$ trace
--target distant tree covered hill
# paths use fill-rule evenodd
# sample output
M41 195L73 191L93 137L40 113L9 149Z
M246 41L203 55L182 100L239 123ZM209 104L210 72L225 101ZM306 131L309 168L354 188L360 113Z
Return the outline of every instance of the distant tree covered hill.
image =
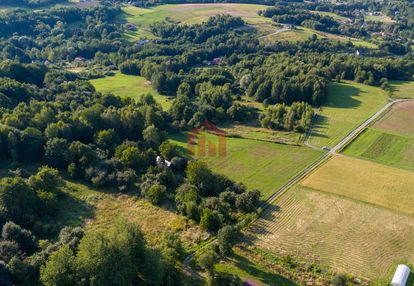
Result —
M53 4L65 2L67 2L67 0L1 0L0 3L0 5L20 6L29 7L38 7Z

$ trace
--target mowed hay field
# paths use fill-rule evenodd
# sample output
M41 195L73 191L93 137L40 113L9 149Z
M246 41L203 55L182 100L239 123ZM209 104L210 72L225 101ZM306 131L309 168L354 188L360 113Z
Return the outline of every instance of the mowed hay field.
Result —
M301 182L301 186L320 191L337 195L388 209L414 217L414 210L412 202L414 201L414 172L386 166L365 160L339 155L331 159L326 163L320 167L312 174Z
M193 156L204 161L205 161L212 170L218 173L226 175L235 181L244 183L249 190L256 189L260 190L264 199L266 199L297 173L321 156L322 152L307 147L287 145L255 140L238 138L234 138L226 137L226 156ZM179 145L183 148L187 148L187 134L180 134L170 138L171 141ZM207 134L207 140L217 145L217 136L213 135Z
M331 159L280 198L264 212L261 218L252 227L246 240L255 247L280 255L292 255L300 260L321 264L338 272L342 272L374 280L388 279L398 263L414 263L414 211L412 204L414 197L414 172L394 168L364 160L338 155Z
M344 154L355 156L375 161L384 164L414 171L414 101L412 102L402 102L395 104L387 114L373 126L367 129L344 150Z
M387 94L380 88L347 81L342 83L330 83L328 90L328 95L325 101L322 105L321 112L318 113L318 118L314 125L309 141L310 144L321 147L326 146L333 147L342 139L354 129L375 113L387 103Z
M275 25L270 18L260 17L257 12L266 8L269 6L250 4L222 3L206 3L204 4L174 4L162 5L151 8L140 8L129 5L122 8L124 13L123 21L134 24L138 26L138 31L128 34L132 39L147 38L152 38L154 37L149 30L150 25L167 19L185 24L199 24L207 20L209 17L221 14L225 14L243 18L247 24L266 31L272 30L272 27Z
M117 72L115 76L106 77L97 79L94 79L90 81L97 91L104 93L112 93L121 97L127 97L135 99L139 98L142 95L148 94L152 94L157 102L162 106L164 110L168 109L171 105L171 100L164 96L160 95L157 91L153 89L150 82L143 77L139 76L127 75Z
M284 195L264 212L261 218L252 227L247 241L255 247L282 256L291 255L300 260L318 264L332 269L336 271L374 280L382 280L390 277L398 263L414 263L414 218L400 214L387 209L381 208L338 196L308 189L298 186Z

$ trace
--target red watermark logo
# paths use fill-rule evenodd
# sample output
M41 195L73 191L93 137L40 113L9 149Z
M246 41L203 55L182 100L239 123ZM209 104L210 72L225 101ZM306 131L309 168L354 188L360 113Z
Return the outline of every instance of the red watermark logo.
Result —
M226 132L220 129L210 122L206 120L201 126L197 128L193 128L188 134L187 143L187 148L188 152L191 156L204 157L208 156L210 157L219 156L223 157L227 155L227 151ZM209 137L208 134L214 135Z

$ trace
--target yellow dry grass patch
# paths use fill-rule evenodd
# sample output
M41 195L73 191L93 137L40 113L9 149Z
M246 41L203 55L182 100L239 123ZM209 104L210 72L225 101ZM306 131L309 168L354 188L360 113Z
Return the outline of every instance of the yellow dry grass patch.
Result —
M414 215L414 210L413 206L414 198L414 172L399 169L379 164L364 160L343 156L336 156L318 169L311 175L304 180L301 185L308 188L338 195L389 209L409 215Z
M401 262L408 263L414 263L414 218L388 210L330 194L310 190L297 186L286 194L277 202L266 210L261 217L251 229L247 239L254 247L280 255L292 255L298 259L327 266L337 271L370 279L383 279L391 274L397 264Z
M125 219L137 223L141 228L150 244L155 247L166 232L178 232L184 243L187 248L193 247L198 243L206 238L207 234L201 231L199 227L184 217L179 215L174 212L170 211L154 206L148 202L126 195L101 194L89 199L93 202L95 209L95 218L87 222L87 226L89 230L100 230L110 228L118 219Z

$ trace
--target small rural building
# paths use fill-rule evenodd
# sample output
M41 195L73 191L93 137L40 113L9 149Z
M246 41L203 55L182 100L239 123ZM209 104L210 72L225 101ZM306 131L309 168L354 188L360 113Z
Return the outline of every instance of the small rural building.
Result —
M144 45L149 43L150 41L147 39L143 40L138 40L136 43L139 45Z
M164 159L160 156L157 156L156 159L156 163L159 168L169 168L171 166L171 162Z
M212 62L213 65L221 65L222 63L222 59L220 58L214 58Z
M127 23L126 26L127 29L130 30L137 30L137 26L136 25L131 23Z
M400 263L397 268L391 283L391 286L405 286L407 282L408 278L410 274L410 269L408 266L401 264Z

